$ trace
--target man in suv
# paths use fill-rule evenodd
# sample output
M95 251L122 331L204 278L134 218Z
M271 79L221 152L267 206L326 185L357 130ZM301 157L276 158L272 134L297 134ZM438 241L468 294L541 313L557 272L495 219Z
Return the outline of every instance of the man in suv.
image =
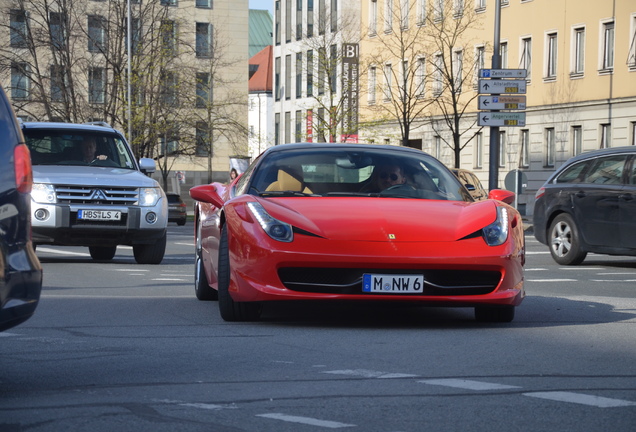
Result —
M42 285L42 270L38 259L34 252L31 241L30 212L30 194L32 182L32 171L28 148L24 145L24 140L13 111L2 88L0 86L0 331L11 328L30 318L34 313L39 301Z
M135 260L141 264L160 264L165 253L168 212L166 196L159 184L146 175L155 171L156 167L153 159L143 158L138 163L123 135L105 123L83 125L66 123L25 122L21 128L31 153L34 180L32 193L33 239L35 244L50 244L88 247L92 258L96 260L110 260L115 256L117 245L130 245L133 249Z

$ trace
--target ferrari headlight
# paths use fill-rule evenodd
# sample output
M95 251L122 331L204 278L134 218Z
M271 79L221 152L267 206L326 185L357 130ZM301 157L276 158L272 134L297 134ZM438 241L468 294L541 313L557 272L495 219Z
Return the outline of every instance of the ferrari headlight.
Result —
M33 201L37 203L44 204L53 204L57 202L55 190L53 185L47 184L38 183L34 183L32 188L31 195Z
M263 208L261 204L255 202L251 202L246 205L264 230L272 239L283 242L291 242L293 239L293 233L291 225L274 218Z
M159 188L154 188L140 188L139 193L139 205L143 207L151 207L156 205L161 195Z
M497 206L497 219L491 224L482 229L485 242L490 246L498 246L504 243L508 237L509 225L509 218L507 209L505 207Z

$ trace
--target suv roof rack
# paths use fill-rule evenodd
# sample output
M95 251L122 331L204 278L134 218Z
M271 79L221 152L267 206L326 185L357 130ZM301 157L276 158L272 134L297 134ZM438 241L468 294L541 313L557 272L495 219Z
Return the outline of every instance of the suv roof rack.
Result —
M86 122L85 124L90 125L95 125L105 127L112 128L112 126L106 122L104 121L94 121L90 122Z

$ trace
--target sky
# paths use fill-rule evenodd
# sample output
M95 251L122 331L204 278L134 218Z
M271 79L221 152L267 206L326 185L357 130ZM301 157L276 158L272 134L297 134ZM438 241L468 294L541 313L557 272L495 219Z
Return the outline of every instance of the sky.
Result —
M264 9L269 10L273 17L273 10L274 0L249 0L249 9Z

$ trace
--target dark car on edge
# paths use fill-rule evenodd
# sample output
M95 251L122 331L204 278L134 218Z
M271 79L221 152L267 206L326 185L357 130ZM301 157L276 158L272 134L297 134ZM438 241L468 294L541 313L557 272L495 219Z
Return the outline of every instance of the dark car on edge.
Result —
M30 205L31 201L32 173L30 155L14 113L4 91L0 87L0 298L0 331L7 330L29 319L33 314L39 302L42 284L42 269L31 242Z
M581 263L589 252L594 253L614 255L636 255L636 146L603 149L584 153L571 158L551 176L537 192L533 215L534 233L537 240L549 246L552 257L558 263L564 265L576 265Z
M175 222L181 226L186 224L187 218L187 214L186 205L182 199L179 194L173 193L167 193L168 207L168 222Z

